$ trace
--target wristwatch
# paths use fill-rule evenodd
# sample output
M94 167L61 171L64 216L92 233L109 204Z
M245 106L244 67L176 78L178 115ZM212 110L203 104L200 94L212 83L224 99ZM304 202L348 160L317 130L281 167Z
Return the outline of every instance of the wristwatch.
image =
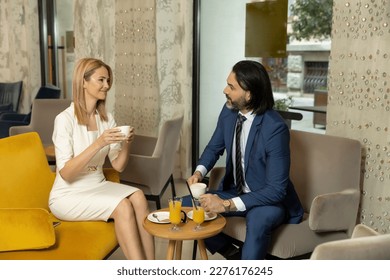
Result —
M225 212L230 212L231 202L230 200L223 200L223 207L225 208Z

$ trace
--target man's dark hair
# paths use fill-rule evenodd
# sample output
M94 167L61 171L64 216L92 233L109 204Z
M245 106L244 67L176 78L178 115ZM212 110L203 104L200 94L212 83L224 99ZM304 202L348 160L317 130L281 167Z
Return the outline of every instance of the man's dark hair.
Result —
M263 65L258 62L248 60L240 61L233 66L232 72L234 72L238 83L242 89L246 91L250 91L251 98L248 104L248 109L253 109L255 114L260 114L264 113L267 109L272 109L274 105L274 99L270 80L267 72Z

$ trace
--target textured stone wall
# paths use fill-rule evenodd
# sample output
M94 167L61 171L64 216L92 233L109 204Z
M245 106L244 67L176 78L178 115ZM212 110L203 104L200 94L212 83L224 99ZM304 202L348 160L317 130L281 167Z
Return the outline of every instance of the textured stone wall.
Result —
M113 67L114 75L114 85L107 99L107 109L113 113L118 124L128 124L134 126L137 134L156 136L160 126L164 120L169 119L178 114L184 114L184 122L177 159L175 176L188 177L191 171L191 124L192 110L191 106L192 96L192 1L170 0L155 1L151 0L116 0L114 4L112 0L94 0L88 1L74 0L75 55L76 59L86 56L91 56L100 58Z
M23 86L22 99L18 110L22 113L26 113L30 112L30 106L31 102L34 98L41 83L40 66L39 34L38 11L37 1L33 1L13 0L15 1L0 0L0 82L13 82L23 80Z

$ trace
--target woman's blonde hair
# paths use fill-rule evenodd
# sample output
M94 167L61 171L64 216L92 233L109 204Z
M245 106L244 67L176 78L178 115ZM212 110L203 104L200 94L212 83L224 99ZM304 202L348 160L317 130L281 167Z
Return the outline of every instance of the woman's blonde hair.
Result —
M92 58L83 58L78 61L75 67L73 75L73 86L72 86L74 106L75 110L75 115L80 125L87 125L88 121L88 115L84 91L84 80L89 81L96 70L101 67L105 67L108 71L109 77L107 81L109 86L108 90L112 87L113 75L111 67L102 61L98 59ZM107 113L105 107L105 100L98 100L96 107L102 121L108 121Z

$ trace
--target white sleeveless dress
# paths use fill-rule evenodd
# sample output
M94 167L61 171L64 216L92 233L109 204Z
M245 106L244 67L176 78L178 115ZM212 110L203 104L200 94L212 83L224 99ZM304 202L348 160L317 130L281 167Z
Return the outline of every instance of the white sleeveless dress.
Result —
M53 135L53 142L55 146L56 160L56 178L49 199L49 205L50 209L55 216L61 220L76 221L102 220L107 221L114 210L122 199L130 195L140 189L130 186L108 181L104 178L103 167L107 154L111 161L117 157L121 148L121 144L113 144L104 148L97 153L80 175L74 182L68 182L62 179L59 172L68 160L78 155L96 140L106 129L115 127L116 124L111 114L108 114L108 122L102 122L96 113L97 131L87 131L86 125L79 125L74 114L74 108L73 103L67 109L59 114L55 119Z

